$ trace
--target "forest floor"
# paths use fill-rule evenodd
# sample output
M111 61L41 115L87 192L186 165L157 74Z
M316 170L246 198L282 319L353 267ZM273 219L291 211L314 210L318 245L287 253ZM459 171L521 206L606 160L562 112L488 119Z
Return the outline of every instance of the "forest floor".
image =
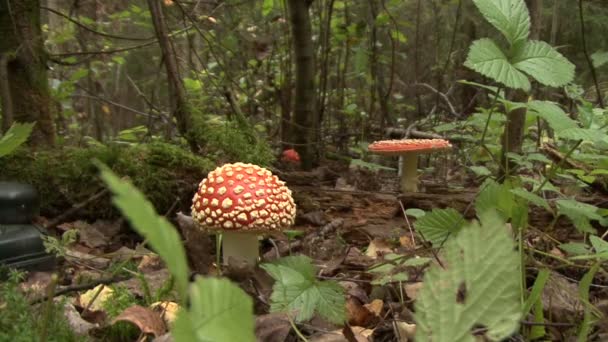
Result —
M472 204L479 189L473 183L454 188L426 177L420 193L398 194L397 175L393 172L324 167L312 172L278 172L292 190L298 207L296 225L290 229L301 233L289 240L282 234L270 236L262 246L262 262L268 262L289 254L303 254L312 258L319 269L318 278L337 280L347 291L347 305L348 320L357 341L385 341L409 341L414 335L413 307L426 267L431 263L440 262L441 257L414 233L414 218L405 215L405 210L411 208L426 210L452 207L468 218L474 217ZM143 332L156 336L159 342L167 339L165 326L148 310L125 311L117 316L101 304L114 292L125 290L123 302L114 303L115 310L153 301L166 303L172 300L172 293L165 291L170 274L157 256L142 246L140 238L126 226L123 220L88 222L77 220L60 224L50 234L60 236L69 230L76 230L79 236L74 243L55 241L62 257L58 267L60 275L55 295L66 300L64 309L70 325L76 331L102 340L133 341ZM548 309L547 316L560 323L548 328L551 336L558 339L576 323L583 313L583 305L579 299L577 283L586 270L562 263L564 255L556 246L558 242L574 241L580 238L567 220L558 220L551 233L543 230L553 218L540 210L532 210L526 243L533 248L529 276L532 284L535 274L533 270L545 265L552 269L551 278L544 290L542 299ZM256 333L259 341L297 341L296 336L284 315L269 313L269 301L273 281L260 267L252 270L222 269L224 275L239 283L255 299ZM187 216L177 211L177 223L184 237L191 268L196 273L219 274L215 261L215 239L194 229ZM300 328L311 342L353 341L351 334L317 317ZM38 301L48 295L43 291L52 280L51 272L32 272L20 285L22 289L28 289L31 301ZM430 260L419 265L381 268L391 262L386 256L395 254ZM608 279L599 274L592 286L592 298L608 298ZM606 203L606 196L595 195L581 200L594 204ZM138 329L121 327L117 333L117 322L132 322ZM143 278L136 275L136 270L144 274ZM373 286L380 283L388 286Z

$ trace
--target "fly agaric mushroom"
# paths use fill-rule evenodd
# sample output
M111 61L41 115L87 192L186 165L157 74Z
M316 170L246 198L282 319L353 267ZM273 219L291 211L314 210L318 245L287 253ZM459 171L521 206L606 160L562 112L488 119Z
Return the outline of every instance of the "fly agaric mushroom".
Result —
M251 265L255 264L259 256L258 243L258 235L266 232L281 230L292 225L295 219L296 207L290 192L286 185L268 170L255 165L242 163L234 163L221 166L210 172L207 177L199 185L198 190L193 199L192 210L192 216L195 221L206 229L220 231L223 236L223 262L238 265L244 263Z
M369 145L368 150L373 153L381 155L392 156L398 156L402 157L401 191L406 192L418 192L418 177L417 173L418 159L418 154L431 153L438 150L444 150L453 147L448 140L440 139L405 139L403 140L389 140L377 141Z

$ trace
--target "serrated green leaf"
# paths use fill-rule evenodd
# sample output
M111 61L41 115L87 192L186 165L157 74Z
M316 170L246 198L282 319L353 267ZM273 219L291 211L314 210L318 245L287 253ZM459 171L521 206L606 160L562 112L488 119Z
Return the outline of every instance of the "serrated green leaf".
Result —
M584 305L584 313L583 320L580 325L580 328L577 341L583 342L588 340L588 336L591 329L592 323L592 315L593 305L589 301L589 293L590 287L597 272L600 268L602 262L596 262L586 274L584 275L579 284L579 295L580 299Z
M508 87L528 91L531 86L527 76L515 68L509 61L501 49L490 39L484 38L474 41L470 48L466 62L463 64L467 67Z
M566 85L573 80L574 76L575 66L568 60L550 45L542 41L528 41L523 44L517 50L515 55L512 59L512 63L514 67L526 73L542 84L547 86L558 87Z
M478 195L475 201L475 207L478 217L487 211L492 211L496 210L503 218L504 220L508 220L512 215L513 209L516 203L515 202L514 196L510 191L510 187L506 184L499 184L493 180L487 179L481 186L481 191Z
M13 123L13 124L2 137L0 140L0 157L6 156L11 153L26 141L30 135L34 127L35 123Z
M478 176L490 176L491 174L491 172L487 167L483 166L470 166L469 168Z
M547 211L552 212L552 210L549 204L548 205L548 201L541 197L522 188L516 188L511 190L511 193L532 203L547 210Z
M474 2L486 20L500 31L511 45L528 38L530 31L530 18L528 8L523 0L474 0Z
M247 294L236 285L225 279L198 277L189 289L190 299L190 306L188 310L180 310L171 333L175 341L236 341L251 342L256 341L254 331L255 321L253 311L253 301Z
M504 222L495 212L494 215L486 214L486 223L482 226L475 222L462 229L456 238L447 242L445 248L445 270L436 264L427 271L415 306L416 310L415 319L417 324L416 341L455 342L471 342L475 340L471 333L475 326L484 326L488 339L498 341L507 337L517 330L521 316L519 260L514 248L514 242L510 237Z
M181 301L185 301L187 297L188 281L189 275L186 254L180 237L177 231L166 218L157 214L152 204L145 197L131 182L119 179L107 166L101 163L97 163L101 173L101 177L113 194L112 202L128 220L133 228L141 235L148 240L153 249L157 252L166 264L170 272L174 276Z
M578 230L582 232L595 233L595 229L590 225L590 220L595 220L601 223L604 219L598 212L598 207L588 204L579 202L575 200L563 199L555 201L559 213L568 217L573 223Z
M552 102L548 101L532 101L528 103L528 107L530 111L545 120L553 130L559 133L561 131L572 128L578 128L577 122L573 120L556 104Z
M459 231L463 227L465 220L459 212L452 208L446 209L434 209L429 213L417 220L414 224L415 229L428 241L437 246L444 242L448 235Z
M280 259L273 263L267 263L260 266L276 280L271 297L271 311L285 311L296 315L296 321L300 322L310 320L316 312L328 321L338 324L342 324L346 318L345 309L345 301L343 289L336 281L321 281L315 278L316 271L311 259L306 256L291 256Z

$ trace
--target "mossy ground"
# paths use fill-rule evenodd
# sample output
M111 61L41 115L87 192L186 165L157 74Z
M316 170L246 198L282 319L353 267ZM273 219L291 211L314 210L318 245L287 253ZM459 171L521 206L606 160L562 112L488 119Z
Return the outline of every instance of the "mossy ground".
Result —
M151 201L159 213L165 213L179 199L178 209L186 210L197 185L215 165L209 159L198 156L179 146L161 142L151 142L137 145L117 144L97 145L84 148L64 147L41 151L32 151L24 148L1 160L0 180L19 181L29 183L35 186L39 192L41 200L41 214L50 218L60 214L74 205L80 203L104 188L98 176L98 170L93 161L98 159L114 170L118 175L128 177ZM79 218L99 219L119 217L119 213L111 204L109 196L106 196L77 213Z

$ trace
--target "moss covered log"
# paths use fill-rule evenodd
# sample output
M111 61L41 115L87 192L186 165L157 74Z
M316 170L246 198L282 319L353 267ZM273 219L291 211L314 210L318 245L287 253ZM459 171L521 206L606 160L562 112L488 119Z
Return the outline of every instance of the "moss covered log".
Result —
M42 202L41 215L48 217L54 217L105 188L98 177L98 171L92 161L96 159L108 165L119 175L129 177L138 188L142 190L155 206L159 213L165 213L180 198L178 210L189 210L191 199L198 184L215 165L210 160L192 154L188 150L175 145L159 142L153 142L140 145L113 144L82 148L67 147L37 152L27 149L23 149L8 157L0 159L0 180L20 181L32 184L38 189ZM108 196L80 211L78 217L91 220L118 217L119 213L113 207Z

